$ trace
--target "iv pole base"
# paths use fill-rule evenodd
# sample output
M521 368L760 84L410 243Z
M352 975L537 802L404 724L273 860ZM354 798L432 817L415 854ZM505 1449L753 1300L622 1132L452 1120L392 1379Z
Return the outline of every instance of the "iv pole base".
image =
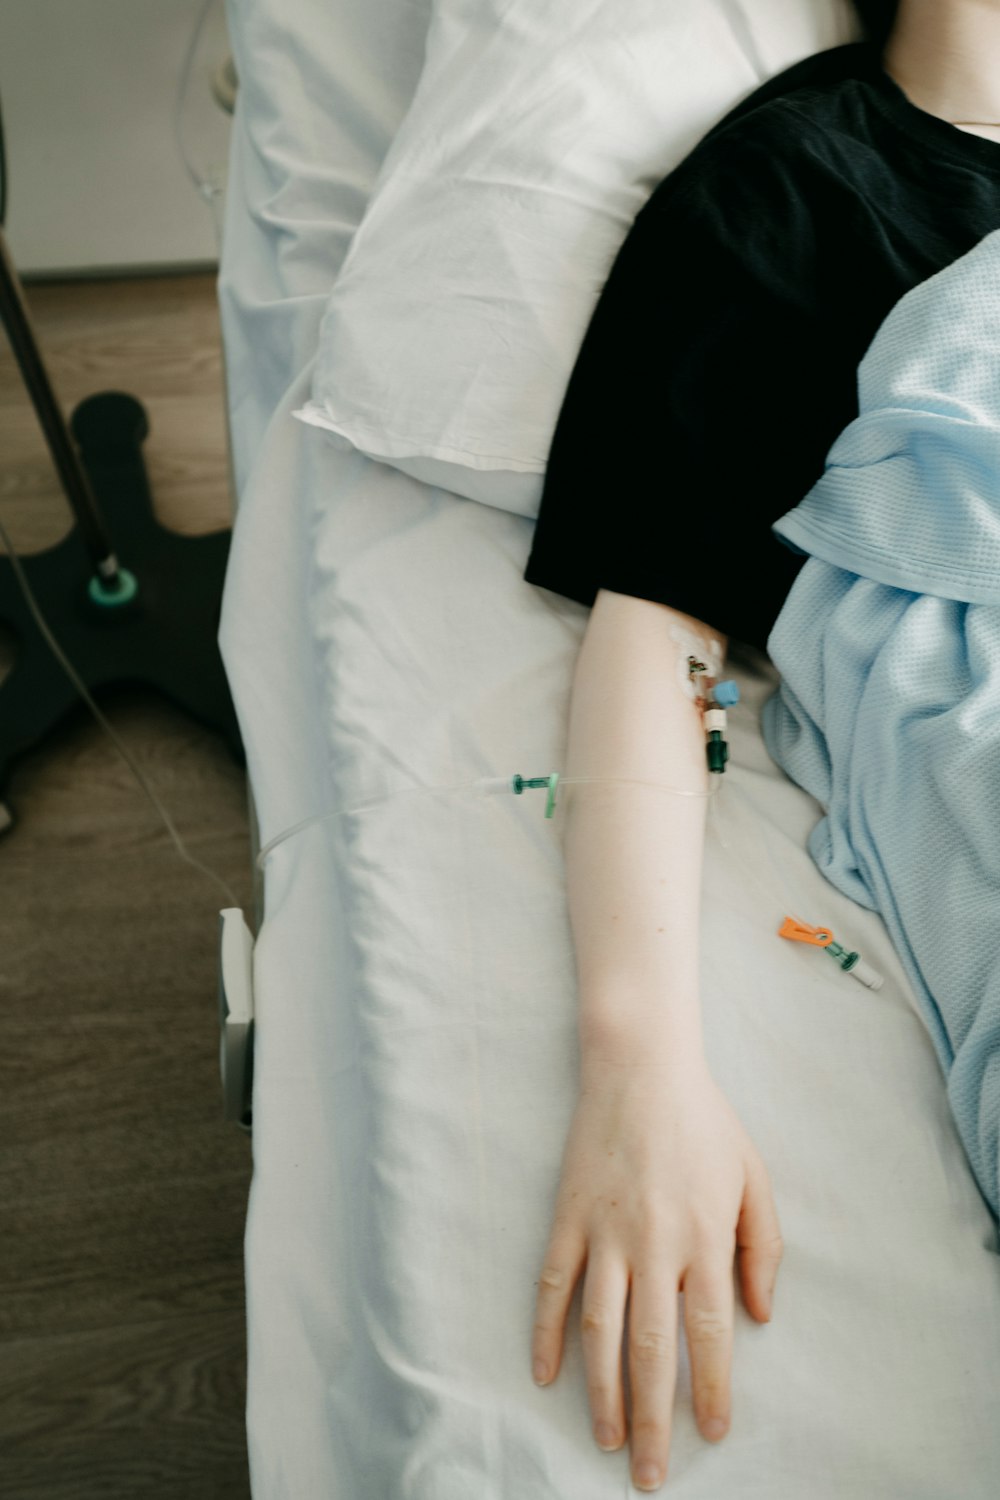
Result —
M101 689L120 683L152 686L199 721L221 733L237 763L245 765L245 753L217 639L231 531L225 530L199 536L183 536L164 527L155 518L141 446L150 429L145 410L134 397L116 391L90 396L76 407L69 424L80 448L80 458L132 586L112 594L94 585L94 567L76 524L52 549L21 557L22 567L53 635L98 703ZM20 589L9 557L0 558L0 616L19 640L15 665L0 685L0 835L13 823L5 790L13 760L30 749L84 702L47 643Z

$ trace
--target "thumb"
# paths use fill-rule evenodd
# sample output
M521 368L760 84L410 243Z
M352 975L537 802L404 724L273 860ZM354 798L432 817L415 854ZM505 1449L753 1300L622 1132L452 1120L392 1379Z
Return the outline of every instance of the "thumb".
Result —
M779 1222L768 1174L759 1156L753 1151L747 1156L745 1191L736 1233L736 1242L740 1255L740 1276L745 1303L752 1316L763 1323L770 1320L773 1301L773 1290L784 1249Z

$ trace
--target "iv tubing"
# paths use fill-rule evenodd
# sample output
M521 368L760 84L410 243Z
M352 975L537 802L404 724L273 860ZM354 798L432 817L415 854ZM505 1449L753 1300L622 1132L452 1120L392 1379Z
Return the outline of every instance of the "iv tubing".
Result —
M262 872L269 854L283 842L310 827L345 813L359 812L401 796L439 792L479 791L483 795L518 794L529 785L538 788L548 783L552 806L556 785L608 784L646 786L681 796L715 801L721 781L713 775L707 791L683 790L660 783L627 778L560 777L554 773L549 777L486 777L458 784L406 788L366 799L352 807L335 809L305 819L275 836L260 850L255 864ZM45 640L99 724L112 741L160 817L181 858L207 876L225 893L234 908L240 905L236 895L220 875L189 853L166 808L113 727L107 720L54 637L43 616L6 529L0 521L0 538L3 542L22 593ZM774 879L773 858L765 843L763 852L771 869L768 873L758 863L753 875L767 887L778 906L801 922L802 918L786 904ZM881 977L860 957L853 971L854 977L871 989L880 987ZM724 850L733 854L714 808L709 809L711 824ZM734 800L731 794L727 799L731 812Z
M219 874L189 853L166 808L113 727L109 723L54 637L43 616L6 529L0 521L0 534L18 583L42 635L102 729L108 735L160 817L181 858L212 880L228 896L231 905L238 908L241 904L232 889ZM713 775L708 791L684 790L638 779L563 777L554 775L550 778L486 777L458 784L406 788L366 799L352 807L335 809L307 818L278 834L259 851L255 866L263 872L268 855L280 844L308 828L345 813L359 812L401 796L442 792L479 791L482 795L515 794L515 781L532 781L535 787L553 781L560 785L608 784L648 786L680 796L699 798L713 802L719 791L720 779ZM773 858L764 840L762 851L771 870L765 870L759 862L754 868L754 878L765 885L779 908L802 922L803 918L784 901L780 886L784 882L776 882ZM853 976L869 988L881 987L871 981L882 979L861 957L853 969ZM709 807L710 823L724 851L733 854L715 809ZM730 793L726 800L731 813L735 800Z
M367 799L350 807L332 809L305 819L276 835L259 852L256 863L258 869L263 870L270 853L284 841L317 824L345 814L356 813L400 796L441 792L479 791L485 796L507 793L515 795L514 777L486 777L473 781L456 784L406 788ZM626 778L588 778L559 776L557 785L611 784L649 786L678 796L698 798L710 801L718 794L719 781L714 777L712 789L707 791L682 790L659 783Z
M227 896L232 906L239 907L240 903L232 889L220 875L189 853L164 805L117 733L97 705L86 686L57 642L42 614L6 529L0 521L0 535L21 590L38 627L53 653L105 733L109 736L161 818L181 858L210 878Z

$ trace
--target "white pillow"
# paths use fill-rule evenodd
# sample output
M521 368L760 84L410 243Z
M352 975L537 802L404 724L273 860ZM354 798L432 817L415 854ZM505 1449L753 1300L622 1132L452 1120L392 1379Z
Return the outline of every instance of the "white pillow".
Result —
M217 287L224 352L234 490L237 497L244 495L267 426L292 380L314 356L325 302L368 201L386 154L413 98L422 71L431 0L232 0L226 0L227 30L239 82L230 146L224 225Z
M434 0L424 70L324 313L310 401L293 415L372 456L460 494L530 517L536 516L552 435L575 358L610 266L637 213L654 188L732 106L787 65L858 35L849 0Z

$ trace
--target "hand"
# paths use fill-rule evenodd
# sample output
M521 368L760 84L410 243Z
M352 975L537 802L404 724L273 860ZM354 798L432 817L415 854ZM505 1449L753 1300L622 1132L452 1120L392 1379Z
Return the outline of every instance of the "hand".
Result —
M558 1373L568 1309L581 1271L585 1268L581 1330L590 1407L598 1444L610 1451L623 1445L625 1428L621 1349L628 1290L633 1482L644 1491L660 1487L667 1470L678 1351L678 1290L684 1290L684 1319L691 1364L694 1407L701 1434L714 1442L728 1431L733 1322L733 1261L738 1248L743 1298L753 1318L767 1323L783 1246L767 1170L735 1114L702 1061L680 1073L680 1063L664 1067L606 1057L586 1059L581 1094L567 1138L553 1224L538 1287L531 1359L545 1366L545 1385Z

